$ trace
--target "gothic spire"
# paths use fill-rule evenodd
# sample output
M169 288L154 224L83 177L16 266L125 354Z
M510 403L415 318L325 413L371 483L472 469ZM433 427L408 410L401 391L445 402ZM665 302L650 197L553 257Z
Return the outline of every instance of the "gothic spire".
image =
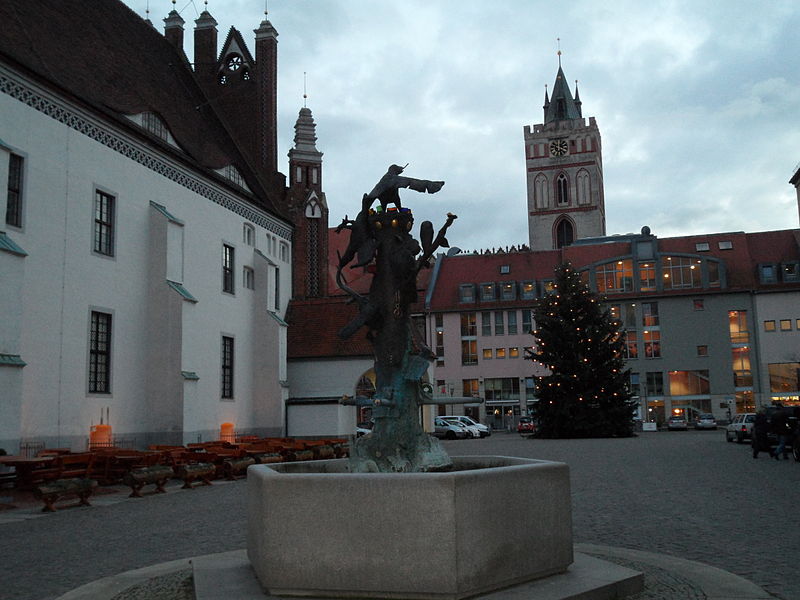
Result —
M581 118L580 104L576 105L571 93L561 66L559 66L558 72L551 96L549 105L546 106L544 114L544 124L554 121Z

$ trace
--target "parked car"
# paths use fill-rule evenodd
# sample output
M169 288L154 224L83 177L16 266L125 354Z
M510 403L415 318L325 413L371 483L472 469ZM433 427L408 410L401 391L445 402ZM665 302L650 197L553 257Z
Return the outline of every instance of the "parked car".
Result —
M450 416L442 417L449 421L456 421L468 427L476 427L481 438L486 437L491 435L491 429L485 425L477 422L470 417L462 415L460 416Z
M462 439L470 436L470 434L461 424L454 422L450 422L440 417L436 417L434 420L434 430L433 435L438 438L449 439Z
M532 417L524 416L519 419L517 426L517 432L523 435L532 435L536 433L537 427L536 423Z
M697 416L694 422L694 429L717 429L717 423L715 417L710 413L702 413Z
M688 430L688 425L686 417L682 415L673 415L668 418L667 424L667 430Z
M753 425L755 421L755 413L742 413L734 416L730 423L726 427L726 441L731 442L744 443L745 440L751 439Z

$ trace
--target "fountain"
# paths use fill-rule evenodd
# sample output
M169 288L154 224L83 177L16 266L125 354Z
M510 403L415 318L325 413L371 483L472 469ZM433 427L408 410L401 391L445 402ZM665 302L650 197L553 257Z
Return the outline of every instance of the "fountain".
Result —
M248 557L262 586L272 595L341 598L399 598L456 600L565 572L573 561L571 504L568 466L564 463L496 456L449 457L438 440L424 431L420 424L420 406L431 403L430 390L421 380L435 357L411 321L408 307L417 299L416 277L439 249L449 247L445 234L457 216L449 214L437 234L429 220L420 225L420 243L412 237L413 211L401 205L398 189L437 193L445 183L401 176L404 168L393 164L371 192L363 195L361 208L354 221L345 217L337 231L350 231L350 241L338 264L337 283L358 303L358 315L339 332L344 339L365 326L375 355L376 395L370 400L375 424L372 432L354 441L350 459L261 465L248 470ZM360 294L348 287L344 268L366 268L374 274L368 296Z

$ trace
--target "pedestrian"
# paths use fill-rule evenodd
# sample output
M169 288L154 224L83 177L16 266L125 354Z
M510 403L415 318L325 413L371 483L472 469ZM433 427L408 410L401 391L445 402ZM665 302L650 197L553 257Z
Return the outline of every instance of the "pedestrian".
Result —
M772 458L773 455L769 441L768 434L770 430L770 423L766 413L766 409L762 407L756 414L752 430L751 441L753 458L756 459L760 451L767 451Z
M784 460L788 460L788 452L786 447L791 433L791 429L787 413L781 405L777 405L777 410L773 413L771 421L771 427L772 433L776 435L778 441L778 445L772 454L773 459L780 460L780 455L783 455Z

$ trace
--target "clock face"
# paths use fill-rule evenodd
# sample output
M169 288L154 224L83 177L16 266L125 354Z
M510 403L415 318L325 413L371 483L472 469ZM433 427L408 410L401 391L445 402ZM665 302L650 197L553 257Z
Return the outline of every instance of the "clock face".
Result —
M242 57L237 55L232 55L227 62L227 68L231 71L235 71L242 67L243 63Z
M560 139L558 140L552 140L549 145L549 149L552 156L565 156L568 152L568 145L566 139Z

